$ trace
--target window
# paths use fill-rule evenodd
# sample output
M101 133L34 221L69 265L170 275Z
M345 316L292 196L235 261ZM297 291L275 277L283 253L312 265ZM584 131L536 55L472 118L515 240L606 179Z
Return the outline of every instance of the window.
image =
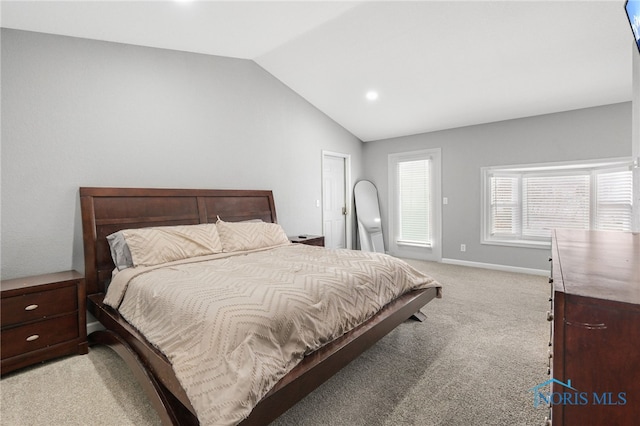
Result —
M431 160L427 158L413 160L399 161L397 165L398 205L398 231L396 241L401 244L431 245L431 218L430 164Z
M548 247L552 229L559 228L611 230L627 231L631 229L632 215L632 161L624 159L598 162L505 167L483 168L483 243Z
M389 154L389 223L388 242L389 252L394 255L411 258L434 260L440 260L441 253L440 230L441 226L440 209L440 149L425 150L394 154Z
M632 173L629 169L596 174L596 202L595 229L606 230L620 230L627 231L631 230L632 225L633 189Z

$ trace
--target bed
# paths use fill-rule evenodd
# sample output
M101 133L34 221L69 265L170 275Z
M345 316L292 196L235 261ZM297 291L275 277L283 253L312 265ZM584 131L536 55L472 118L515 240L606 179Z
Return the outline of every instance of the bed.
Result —
M136 286L144 289L144 281L154 282L155 274L184 274L184 270L220 262L219 256L227 263L240 262L236 270L249 271L248 265L261 264L268 268L277 263L267 256L276 256L297 260L297 268L319 268L303 262L308 258L321 257L327 265L340 263L330 256L338 255L327 249L283 242L273 247L253 249L239 255L215 253L212 260L205 261L185 259L186 265L172 266L148 266L149 272L133 272L138 266L113 274L115 266L107 236L126 231L138 235L148 229L202 226L208 230L215 224L217 229L251 229L278 224L272 191L261 190L158 189L126 188L84 188L80 189L88 310L105 328L89 335L89 345L108 345L126 362L148 396L164 425L200 425L195 402L202 408L202 402L194 396L191 385L185 386L180 367L171 351L158 349L153 333L145 336L123 315L128 315L123 296L117 300L110 294L105 302L107 287L113 279L109 293L115 288L125 287L124 294L133 293ZM316 348L301 355L299 349L294 350L301 358L268 385L268 390L260 394L239 423L243 425L266 424L271 422L396 327L416 313L432 299L441 297L441 287L436 281L421 284L422 288L408 291L396 296L365 320L354 318L355 326L336 335L323 337ZM215 392L209 391L206 398L218 398ZM217 420L208 419L202 423L217 424ZM357 261L372 264L370 257ZM358 257L360 252L344 251ZM174 320L183 328L186 322ZM190 390L192 399L185 388Z

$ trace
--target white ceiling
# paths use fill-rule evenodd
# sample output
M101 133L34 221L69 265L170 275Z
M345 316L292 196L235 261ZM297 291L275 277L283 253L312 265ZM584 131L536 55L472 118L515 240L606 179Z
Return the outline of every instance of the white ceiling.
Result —
M253 1L65 1L1 1L0 20L3 27L224 56L251 59L363 141L368 141L632 100L632 70L633 38L624 10L624 0L534 1L497 1ZM380 92L375 103L364 98L368 89Z

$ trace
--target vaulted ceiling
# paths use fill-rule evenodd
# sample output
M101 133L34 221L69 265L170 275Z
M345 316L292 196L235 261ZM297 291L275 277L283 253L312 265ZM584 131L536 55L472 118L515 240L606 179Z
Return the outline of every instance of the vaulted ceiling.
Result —
M632 54L636 54L623 0L453 1L182 1L2 1L0 17L3 27L254 60L254 61L363 141L367 141L627 101L632 99ZM366 94L373 90L379 95L375 101L367 99Z

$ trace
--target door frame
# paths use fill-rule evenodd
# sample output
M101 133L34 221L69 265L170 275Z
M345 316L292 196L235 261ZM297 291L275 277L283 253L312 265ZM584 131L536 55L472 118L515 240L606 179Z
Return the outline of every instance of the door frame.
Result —
M345 205L347 213L345 216L345 244L346 248L351 249L352 247L352 226L353 198L351 184L351 155L337 152L322 150L321 173L321 195L322 199L321 212L321 223L323 235L325 235L324 206L325 202L324 197L324 163L326 157L337 157L343 159L345 168L344 178L345 200Z

